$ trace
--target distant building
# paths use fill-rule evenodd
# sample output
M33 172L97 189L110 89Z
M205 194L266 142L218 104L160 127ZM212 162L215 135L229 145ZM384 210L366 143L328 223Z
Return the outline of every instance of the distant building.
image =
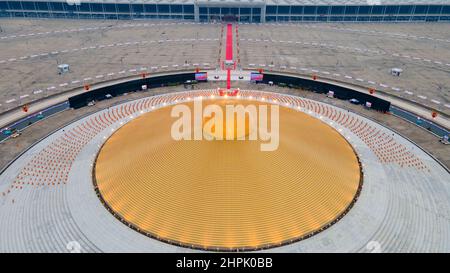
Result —
M435 22L450 21L450 0L85 0L37 0L31 1L11 0L9 1L0 1L0 17L60 18L81 19L161 19L184 20L201 22L220 21L235 21L252 23L269 22L390 22Z

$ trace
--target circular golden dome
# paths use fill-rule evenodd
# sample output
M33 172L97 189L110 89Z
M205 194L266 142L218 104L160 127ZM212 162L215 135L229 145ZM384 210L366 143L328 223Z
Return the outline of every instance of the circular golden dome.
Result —
M106 142L99 152L94 171L94 176L98 192L105 204L117 217L142 233L169 243L190 247L213 250L249 250L276 246L299 240L323 230L342 217L355 201L361 185L360 167L357 157L348 142L335 130L319 120L289 108L279 107L279 147L276 151L266 152L260 150L260 144L268 141L232 140L174 140L171 136L171 128L176 118L171 117L172 106L146 113L134 119L115 132ZM203 106L213 103L223 107L227 104L260 105L260 103L240 100L219 100L204 100ZM193 109L193 102L184 104Z

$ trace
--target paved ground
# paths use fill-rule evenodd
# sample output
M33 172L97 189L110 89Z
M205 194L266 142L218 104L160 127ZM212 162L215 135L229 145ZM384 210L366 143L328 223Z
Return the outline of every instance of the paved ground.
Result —
M111 107L76 122L53 134L27 152L1 175L0 186L0 220L0 251L5 252L67 252L79 245L81 252L190 252L188 248L180 248L148 238L132 230L113 217L102 205L92 188L92 164L101 145L114 130L129 120L130 111L136 114L150 110L152 105L161 106L181 101L195 94L177 93L126 103L127 107ZM354 207L341 220L324 231L306 240L270 250L276 252L366 252L376 250L384 252L450 252L450 222L449 218L450 196L449 173L421 150L405 139L382 126L345 110L301 98L241 89L241 95L245 98L264 98L305 112L328 123L345 136L355 149L361 161L364 172L364 183L361 194ZM215 89L195 93L207 98ZM87 126L93 130L86 130Z
M4 111L33 100L86 84L147 72L179 69L187 64L205 67L216 64L219 45L220 31L220 25L172 25L166 22L153 26L151 24L132 27L128 27L122 22L98 22L94 21L78 22L73 26L71 21L37 21L35 27L24 27L30 22L17 20L7 21L1 21L4 35L27 33L37 33L33 36L3 39L0 45L0 79L0 89L5 91L0 93L0 111ZM71 71L64 75L58 75L57 64L69 63ZM62 30L64 29L77 30L73 32L68 32L37 35L43 31ZM97 29L86 30L89 26Z
M241 62L243 67L261 67L267 69L299 71L308 74L316 74L320 77L329 77L376 88L406 99L415 101L450 113L450 43L445 40L450 38L450 32L446 26L441 24L435 25L361 25L338 25L334 27L327 25L263 25L259 26L247 25L240 26L241 52ZM444 39L444 41L421 39L405 38L401 36L384 33L371 34L372 27L389 32L398 32L405 34L424 35ZM395 67L403 69L404 73L399 77L390 76L390 69Z
M0 20L2 30L0 48L0 111L5 111L27 102L82 85L140 73L144 71L177 70L187 64L190 69L197 66L214 68L221 53L221 25L208 25L189 23L142 21L98 21L40 20L36 21L18 20ZM275 70L292 70L308 74L316 73L323 77L333 78L383 90L387 92L429 106L450 115L449 87L450 83L450 32L447 24L306 24L297 25L266 24L262 25L239 25L239 52L234 51L243 67L253 68L262 67ZM70 63L72 72L61 76L57 74L56 67L58 63ZM388 75L391 67L404 68L404 74L399 78Z

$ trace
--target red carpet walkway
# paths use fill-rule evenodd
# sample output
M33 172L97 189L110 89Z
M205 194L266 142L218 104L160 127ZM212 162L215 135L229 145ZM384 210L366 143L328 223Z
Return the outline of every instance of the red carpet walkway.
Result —
M227 24L227 28L226 45L226 60L232 60L233 58L233 29L232 24Z

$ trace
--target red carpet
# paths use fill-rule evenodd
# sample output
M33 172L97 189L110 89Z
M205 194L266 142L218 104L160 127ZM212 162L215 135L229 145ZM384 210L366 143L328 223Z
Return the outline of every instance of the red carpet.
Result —
M232 60L233 58L233 35L232 24L228 24L227 27L226 45L226 60Z

